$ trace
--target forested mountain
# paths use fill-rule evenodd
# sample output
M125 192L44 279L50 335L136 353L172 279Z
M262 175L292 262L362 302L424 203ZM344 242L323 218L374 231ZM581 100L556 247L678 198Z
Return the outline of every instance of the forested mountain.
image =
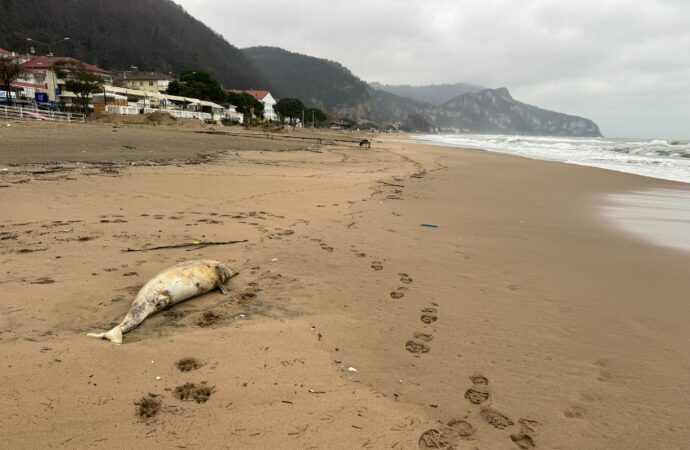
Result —
M28 52L31 45L36 46L36 54L46 54L47 48L27 41L27 37L46 42L53 42L68 36L70 40L54 46L52 53L74 57L110 70L129 69L132 64L143 70L178 73L186 69L199 69L211 72L225 87L247 89L270 89L279 95L249 58L219 35L184 11L182 7L169 0L0 0L0 47L19 52Z
M384 91L403 97L439 106L458 96L467 93L478 92L486 88L480 86L464 83L442 84L423 85L419 86L405 85L389 85L372 82L370 84L373 88Z
M411 92L418 98L433 99L437 103L446 96L459 92L463 93L446 99L440 104L404 97L388 91L389 87L376 90L375 85L368 85L343 66L334 62L270 47L256 47L242 50L250 56L274 85L281 89L285 96L300 98L306 105L319 107L335 118L349 118L360 122L367 121L379 124L396 123L407 129L427 131L433 128L442 128L485 133L579 136L600 136L597 124L587 119L545 110L513 100L507 89L484 89L463 83L420 87L399 86L398 92Z
M250 47L242 50L263 72L277 88L287 96L298 98L306 105L314 106L337 116L346 115L360 117L369 113L372 108L368 85L339 63L297 53L274 47Z

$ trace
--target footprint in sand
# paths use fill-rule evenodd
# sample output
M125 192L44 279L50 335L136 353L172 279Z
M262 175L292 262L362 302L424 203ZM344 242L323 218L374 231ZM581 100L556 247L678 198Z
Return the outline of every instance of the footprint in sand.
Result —
M423 432L419 440L419 449L453 449L457 448L456 444L461 440L467 440L474 439L476 432L475 428L468 421L452 419L445 428L437 429L429 429Z
M586 413L586 409L583 407L579 405L574 405L564 410L564 413L565 417L570 418L579 418L583 417Z
M412 340L408 340L405 346L405 347L409 352L417 354L426 353L430 350L429 346L423 343Z
M320 246L323 250L330 252L332 252L334 250L333 247L329 246L324 243L321 243Z
M469 400L472 404L480 404L488 400L490 396L488 388L488 379L482 375L474 375L469 378L473 382L473 386L468 389L465 393L465 398Z
M488 423L494 427L498 429L505 429L505 428L513 425L515 423L513 421L504 415L492 409L493 408L483 407L480 411L480 416Z
M529 449L537 447L534 438L535 427L539 425L538 421L523 418L519 420L520 429L518 433L509 435L511 439L520 449Z
M419 439L419 448L424 450L429 449L448 449L453 448L452 444L449 439L445 436L443 432L436 429L428 429L422 433Z
M425 324L429 324L433 323L437 320L437 316L432 314L422 314L424 315L420 316L420 321Z
M394 299L399 299L405 296L404 291L406 291L408 289L404 287L399 287L396 291L392 291L390 294L390 297Z
M211 396L214 391L214 387L208 387L204 381L198 385L191 383L185 383L184 385L176 387L172 394L181 401L194 401L197 403L205 403Z
M490 395L487 386L483 385L474 385L465 392L465 398L469 400L472 404L480 404L488 400Z
M404 273L400 273L398 274L400 277L400 282L406 284L411 284L413 281L411 277L408 274Z
M373 261L371 265L371 268L378 271L383 269L383 265L379 262L377 261Z
M474 427L468 422L463 420L453 419L448 424L449 429L451 430L454 435L463 439L469 439L475 436L476 431Z
M511 440L521 449L530 449L536 447L533 437L527 433L520 431L519 433L510 435Z
M203 364L195 358L191 357L189 358L185 358L181 359L174 364L181 372L188 372L200 368Z
M145 420L150 419L155 416L159 413L161 409L162 403L156 394L149 393L148 395L144 397L139 401L134 403L137 407L137 413L141 420Z

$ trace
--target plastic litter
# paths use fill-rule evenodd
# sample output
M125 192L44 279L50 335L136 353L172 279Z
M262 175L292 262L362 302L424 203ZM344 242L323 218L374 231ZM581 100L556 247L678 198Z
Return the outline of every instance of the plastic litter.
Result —
M422 227L437 228L438 228L438 225L432 224L421 224Z
M348 369L346 369L350 372L355 373L358 371L356 368L352 367L348 367Z

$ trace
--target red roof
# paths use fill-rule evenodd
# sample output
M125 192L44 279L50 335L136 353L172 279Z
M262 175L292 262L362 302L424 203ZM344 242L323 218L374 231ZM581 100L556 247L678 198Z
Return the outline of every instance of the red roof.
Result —
M236 90L232 89L234 90L229 90L229 91L237 94L246 93L251 95L257 99L257 100L261 100L269 94L269 91L261 90Z
M87 70L94 73L107 74L110 74L105 70L93 65L85 63L70 57L59 57L41 56L32 59L22 64L21 67L25 69L45 69L52 68L53 65L58 62L63 61L76 64L81 65Z
M37 91L43 92L47 92L45 86L36 84L22 82L18 82L16 81L11 84L11 86L16 87L22 87L33 88Z

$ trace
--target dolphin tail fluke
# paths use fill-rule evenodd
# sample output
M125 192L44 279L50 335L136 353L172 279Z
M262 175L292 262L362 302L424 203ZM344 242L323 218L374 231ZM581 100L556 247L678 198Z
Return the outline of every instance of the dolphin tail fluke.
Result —
M116 344L122 344L122 331L119 325L109 331L101 333L88 333L87 336L99 338L108 340Z

